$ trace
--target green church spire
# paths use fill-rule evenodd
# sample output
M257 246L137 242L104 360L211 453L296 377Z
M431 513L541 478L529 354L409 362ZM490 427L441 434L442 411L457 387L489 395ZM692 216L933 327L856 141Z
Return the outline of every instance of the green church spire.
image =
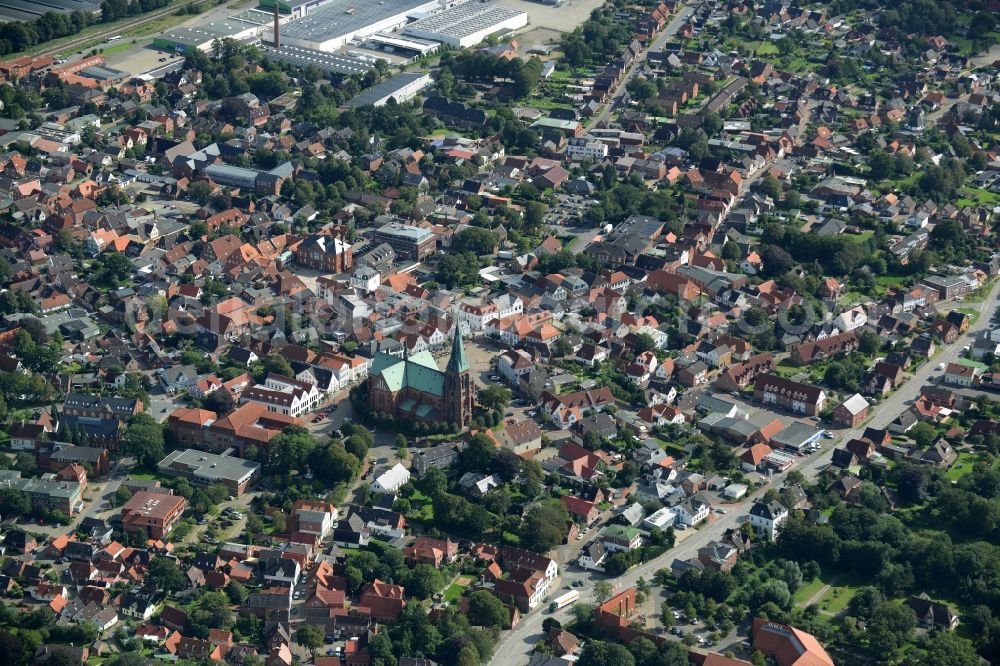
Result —
M456 332L453 339L451 354L446 370L450 372L462 373L468 371L470 368L465 351L459 324L456 324Z

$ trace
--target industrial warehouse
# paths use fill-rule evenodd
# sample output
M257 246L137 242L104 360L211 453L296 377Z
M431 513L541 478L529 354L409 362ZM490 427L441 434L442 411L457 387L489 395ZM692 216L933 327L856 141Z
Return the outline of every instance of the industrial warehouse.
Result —
M404 31L407 35L437 41L455 47L472 47L494 34L518 30L528 25L528 16L526 12L508 8L492 2L481 2L471 1L450 8L417 21L407 26Z
M326 73L350 75L367 71L374 62L354 59L360 54L347 49L369 49L366 58L389 58L374 53L380 51L408 60L433 53L442 44L458 47L472 47L493 35L500 35L519 30L528 25L528 13L485 0L469 0L449 7L447 0L393 0L389 2L358 3L354 0L261 0L259 8L242 11L227 17L169 30L153 40L156 48L178 52L211 51L219 40L227 39L276 46L267 53L272 59L294 65L315 64Z
M302 18L296 19L281 27L280 41L284 44L328 52L334 52L346 46L353 41L361 41L376 33L397 29L407 24L411 17L427 14L439 8L441 4L436 0L394 0L390 2L358 2L354 0L331 0ZM262 40L274 42L273 29L267 29L262 36Z

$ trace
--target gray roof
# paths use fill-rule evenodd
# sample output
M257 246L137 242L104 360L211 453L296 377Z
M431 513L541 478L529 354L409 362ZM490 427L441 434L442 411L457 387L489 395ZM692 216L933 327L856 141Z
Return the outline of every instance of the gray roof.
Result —
M346 104L350 108L356 108L368 105L373 105L407 87L427 76L425 72L415 71L417 72L403 72L387 79L355 96Z
M191 477L202 480L207 483L211 483L219 481L230 481L238 483L243 483L254 475L260 468L259 464L231 456L217 455L191 449L179 450L171 453L158 463L157 467L160 472Z
M414 12L428 4L427 0L392 0L392 2L356 2L356 0L332 0L318 8L307 16L289 23L280 29L281 35L288 38L318 42L332 39L359 31L394 16Z

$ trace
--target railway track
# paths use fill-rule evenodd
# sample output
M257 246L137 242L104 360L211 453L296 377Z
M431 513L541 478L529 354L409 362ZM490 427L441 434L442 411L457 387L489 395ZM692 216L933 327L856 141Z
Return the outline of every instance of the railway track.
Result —
M139 17L125 25L118 25L106 28L36 52L34 56L54 56L92 43L120 33L126 29L131 30L177 12L197 3L193 1L184 4L172 5L159 9Z

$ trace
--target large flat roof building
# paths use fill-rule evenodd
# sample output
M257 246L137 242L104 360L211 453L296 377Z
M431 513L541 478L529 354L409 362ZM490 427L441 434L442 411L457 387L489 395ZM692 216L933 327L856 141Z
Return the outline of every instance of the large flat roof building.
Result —
M379 227L374 234L374 242L379 243L386 243L391 246L398 256L403 256L420 261L436 252L436 235L430 230L394 221Z
M141 491L135 493L129 501L121 508L122 523L124 532L144 534L150 538L158 539L162 538L172 530L179 521L186 506L186 501L184 497L177 495L169 495Z
M253 480L259 476L260 464L232 456L218 455L192 449L173 451L157 464L157 468L161 473L185 478L197 485L208 486L214 484L224 485L234 495L241 495Z
M424 72L403 72L385 80L354 97L346 104L350 108L358 108L369 105L377 107L385 105L390 98L401 104L414 98L420 91L432 84L431 74Z
M500 32L517 30L528 25L528 14L523 11L509 8L493 2L466 2L419 20L407 26L404 31L408 35L441 42L456 47L472 47L482 42L489 36Z
M397 28L406 24L410 17L432 11L439 6L439 2L432 0L393 0L389 2L358 2L354 0L331 0L310 13L280 28L280 43L330 52L336 51L356 39L364 39L376 33ZM266 29L262 38L269 43L273 43L273 29Z
M194 26L178 27L170 30L154 38L153 42L154 48L184 52L191 52L195 50L210 51L215 41L229 38L240 41L259 38L263 25L248 21L222 20L205 22Z
M295 18L299 18L313 12L320 7L331 1L329 0L259 0L259 8L272 11L276 3L281 13L289 14Z
M276 49L269 45L263 45L263 52L265 57L271 60L300 67L305 67L311 64L319 68L325 76L338 75L350 76L357 74L362 75L368 72L374 66L374 62L351 55L334 54L309 48L282 43L280 47Z

